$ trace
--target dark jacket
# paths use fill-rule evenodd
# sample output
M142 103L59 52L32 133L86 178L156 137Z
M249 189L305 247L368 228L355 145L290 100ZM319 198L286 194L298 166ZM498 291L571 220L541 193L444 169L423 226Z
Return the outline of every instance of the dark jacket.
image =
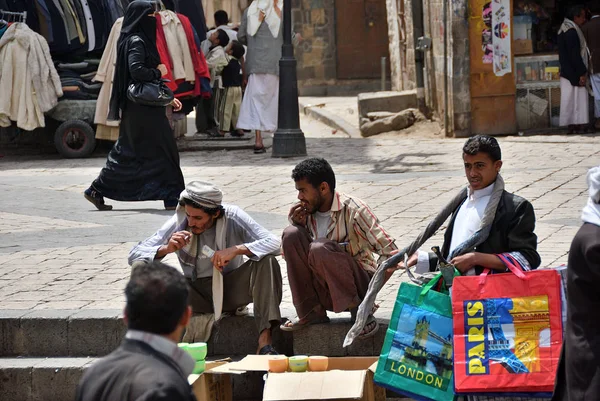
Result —
M589 48L591 54L592 64L592 70L593 74L600 74L600 16L593 18L582 27L582 30L586 39L588 48Z
M567 276L567 321L562 353L556 377L555 389L552 401L593 401L600 400L600 366L598 358L600 351L600 326L597 319L600 308L600 227L586 222L580 229L573 240L569 252Z
M535 216L533 207L530 202L516 195L504 191L498 206L488 239L475 248L475 252L490 254L495 254L518 251L526 258L532 269L539 267L541 260L537 250L537 237L534 232L535 224ZM454 225L460 205L453 213L450 223L445 233L442 254L444 258L448 258ZM430 254L430 269L434 270L437 265L437 259L434 254ZM476 273L480 275L484 267L476 267Z
M152 400L187 401L196 401L186 378L175 362L143 342L125 339L120 347L91 366L85 373L77 389L76 401L148 401Z
M560 76L570 81L571 85L575 86L579 86L579 81L580 77L586 74L587 70L581 56L581 50L579 37L575 29L569 29L569 30L558 35L559 62L560 64Z

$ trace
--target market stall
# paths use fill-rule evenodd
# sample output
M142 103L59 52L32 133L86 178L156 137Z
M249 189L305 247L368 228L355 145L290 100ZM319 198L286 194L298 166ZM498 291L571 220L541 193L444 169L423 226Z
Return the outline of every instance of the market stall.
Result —
M107 121L108 103L111 93L117 42L120 32L120 22L130 0L98 0L93 2L85 0L0 0L0 67L4 72L0 79L4 102L0 102L0 127L14 130L20 135L28 131L46 127L46 117L61 123L54 133L54 142L58 151L65 157L85 157L94 150L96 139L117 140L119 131L119 121ZM206 36L201 0L188 1L168 0L169 10L161 0L156 0L157 36L163 40L157 44L161 52L161 62L167 66L170 87L185 106L182 114L173 113L172 121L179 121L192 111L198 97L206 95L209 90L208 70L203 55L199 53L200 43ZM34 67L26 69L12 68L18 58L20 64ZM35 49L33 57L28 48Z
M470 70L472 133L509 134L537 131L548 132L559 128L560 102L560 68L558 56L557 34L568 6L573 3L569 0L469 0L469 24Z

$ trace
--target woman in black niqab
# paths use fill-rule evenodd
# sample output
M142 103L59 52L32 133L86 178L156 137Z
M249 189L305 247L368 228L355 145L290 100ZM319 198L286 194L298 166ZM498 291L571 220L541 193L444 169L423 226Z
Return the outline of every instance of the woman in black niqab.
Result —
M121 119L119 138L108 155L106 165L101 171L98 177L84 193L85 198L99 210L111 210L112 206L104 204L104 197L120 201L163 200L165 209L175 209L184 184L176 142L164 108L139 105L127 99L127 89L130 84L136 82L150 82L161 78L160 59L156 46L156 19L154 15L156 3L146 0L136 0L130 3L125 14L120 36L117 45L117 56L108 117L111 121Z

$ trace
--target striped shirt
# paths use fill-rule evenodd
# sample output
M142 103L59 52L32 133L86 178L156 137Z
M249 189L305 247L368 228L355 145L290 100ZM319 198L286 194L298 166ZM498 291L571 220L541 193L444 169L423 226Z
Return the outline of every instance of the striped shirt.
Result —
M392 251L397 249L394 238L386 232L375 215L367 205L361 200L336 191L334 197L331 208L331 218L325 237L336 242L351 255L364 270L371 273L375 272L377 266L389 257ZM312 238L318 239L317 222L314 215L308 215L307 228ZM379 259L375 261L373 254L379 254Z

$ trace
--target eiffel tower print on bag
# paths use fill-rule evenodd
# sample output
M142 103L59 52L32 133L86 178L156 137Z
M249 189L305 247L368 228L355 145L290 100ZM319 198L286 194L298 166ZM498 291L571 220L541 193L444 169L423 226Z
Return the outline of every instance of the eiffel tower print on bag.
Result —
M555 376L562 344L562 314L560 276L553 268L522 272L505 254L497 255L511 272L488 275L489 269L479 276L460 276L453 281L452 303L454 330L454 369L456 394L509 395L547 395L553 391Z

